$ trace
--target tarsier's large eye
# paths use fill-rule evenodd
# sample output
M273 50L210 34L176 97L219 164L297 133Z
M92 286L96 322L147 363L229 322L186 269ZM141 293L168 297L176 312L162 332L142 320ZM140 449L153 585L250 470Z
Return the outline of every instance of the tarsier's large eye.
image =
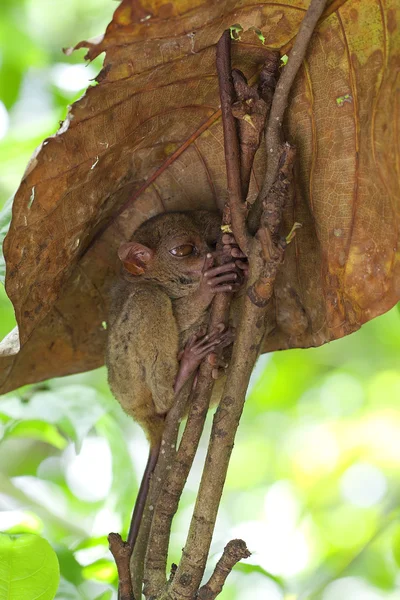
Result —
M186 244L173 248L169 251L173 256L182 257L188 256L194 254L196 250L195 246L191 244Z

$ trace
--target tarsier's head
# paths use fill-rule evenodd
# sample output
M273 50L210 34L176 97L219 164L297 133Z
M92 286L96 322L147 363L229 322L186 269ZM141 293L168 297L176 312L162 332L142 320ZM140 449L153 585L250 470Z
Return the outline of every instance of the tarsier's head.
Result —
M188 294L196 288L200 280L202 271L207 254L215 249L221 221L221 217L218 212L204 211L188 211L164 213L156 216L143 223L134 233L130 241L121 245L118 254L126 273L143 281L152 281L166 289L171 297L180 297Z

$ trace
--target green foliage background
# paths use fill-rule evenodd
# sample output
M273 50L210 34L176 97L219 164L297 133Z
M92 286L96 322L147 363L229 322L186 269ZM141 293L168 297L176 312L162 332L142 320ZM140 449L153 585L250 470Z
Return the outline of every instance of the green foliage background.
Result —
M396 308L353 335L319 349L285 352L261 358L253 377L229 472L211 553L210 569L227 541L233 537L243 537L254 555L234 570L221 596L222 600L395 600L400 598L400 474L400 368L400 317ZM11 533L36 533L46 538L57 552L62 579L56 598L64 600L85 600L115 598L116 572L107 548L106 536L110 530L126 530L148 448L141 432L122 412L108 390L104 368L96 371L27 387L4 396L0 402L0 530ZM82 94L76 79L82 77L83 51L66 58L60 48L103 32L116 5L109 0L3 0L0 21L0 130L8 115L8 130L0 141L0 237L4 237L9 221L9 199L16 188L32 152L45 136L52 134L66 114L66 106ZM184 494L171 541L171 560L178 561L194 502L206 445L206 438ZM15 324L12 307L0 285L0 336L7 334ZM90 79L100 68L100 61L85 68Z

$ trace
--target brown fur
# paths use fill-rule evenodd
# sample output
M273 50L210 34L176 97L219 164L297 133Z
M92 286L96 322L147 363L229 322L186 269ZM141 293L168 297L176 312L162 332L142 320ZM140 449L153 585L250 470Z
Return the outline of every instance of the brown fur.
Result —
M152 447L158 443L162 434L165 416L174 402L174 384L178 369L178 356L192 332L198 329L206 319L210 302L197 294L202 269L207 253L214 249L220 226L220 214L208 211L164 213L144 222L131 238L154 251L150 265L142 275L132 275L126 271L113 289L108 328L108 340L106 354L109 384L114 395L125 411L129 414L142 426ZM198 255L178 259L170 254L169 249L189 242L196 245Z

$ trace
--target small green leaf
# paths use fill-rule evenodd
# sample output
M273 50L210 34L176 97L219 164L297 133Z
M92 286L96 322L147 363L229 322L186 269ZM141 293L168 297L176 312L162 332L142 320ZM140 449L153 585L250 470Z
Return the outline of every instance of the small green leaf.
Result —
M12 421L5 429L3 439L12 437L29 438L45 442L61 450L65 448L67 444L67 440L60 434L56 427L46 422L38 420L30 420L28 421Z
M32 534L12 535L0 534L0 600L22 599L27 600L53 600L56 593L60 577L57 557L53 549L45 539Z
M288 55L284 54L286 55L283 55L280 59L280 65L281 67L286 65L288 62Z
M240 34L243 30L243 27L239 24L237 23L229 27L231 40L232 39L236 41L241 39Z
M265 44L265 38L261 30L257 28L254 26L253 26L249 28L249 31L254 31L254 32L257 36L263 45Z

